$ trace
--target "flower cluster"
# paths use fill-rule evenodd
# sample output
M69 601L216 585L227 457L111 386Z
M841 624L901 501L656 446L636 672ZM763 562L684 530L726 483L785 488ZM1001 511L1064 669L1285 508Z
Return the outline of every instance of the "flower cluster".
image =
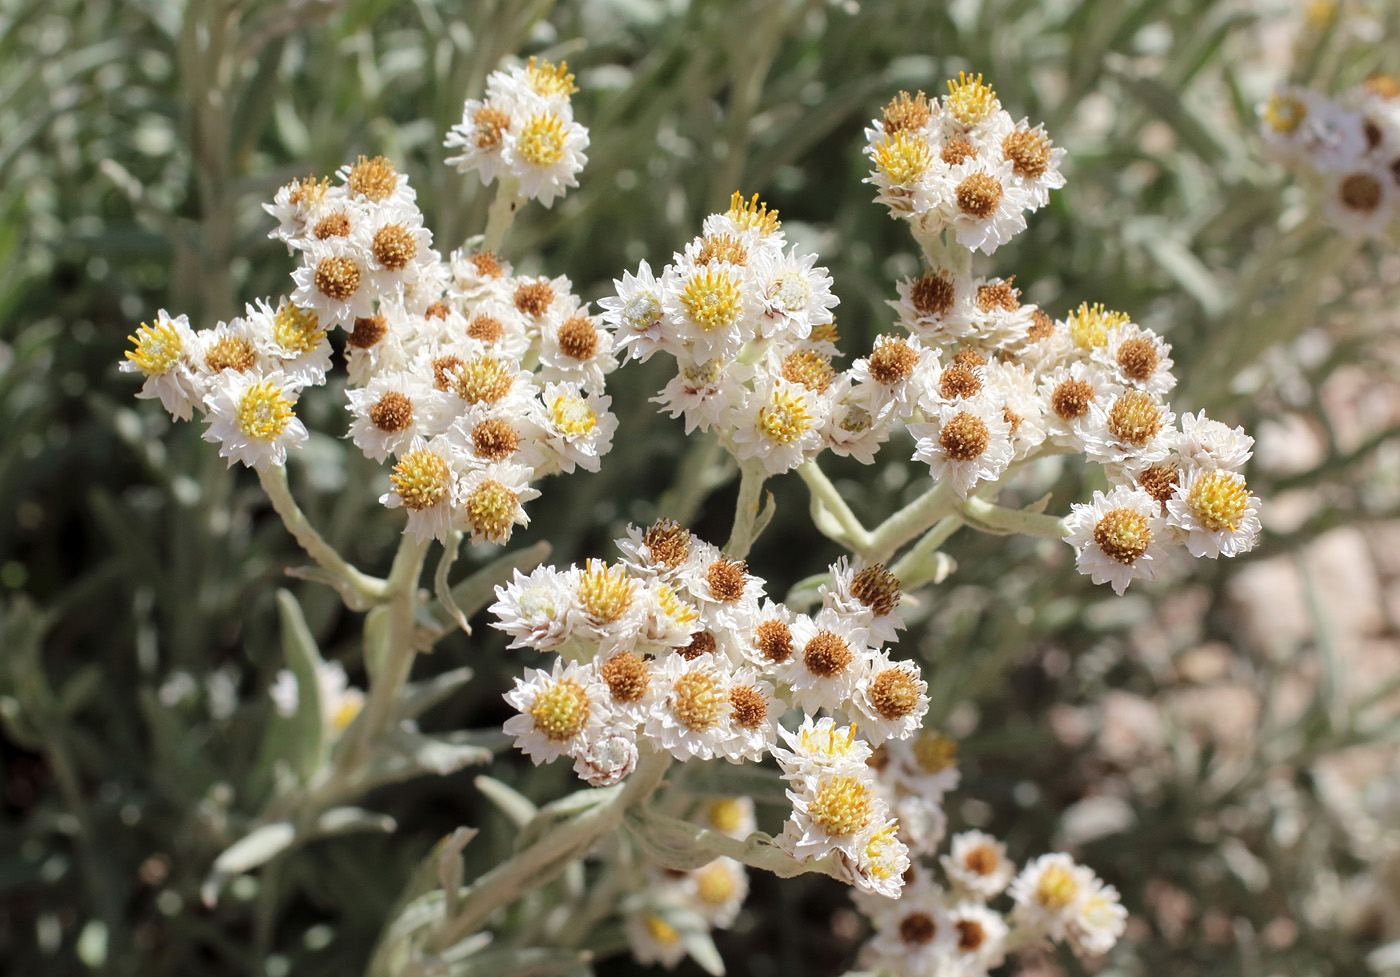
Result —
M830 361L835 353L832 280L813 255L787 248L777 215L754 197L746 201L735 192L728 212L709 215L697 237L656 276L647 262L615 283L617 295L601 300L602 318L616 328L618 347L629 359L646 360L659 350L677 359L677 373L654 400L675 417L684 417L686 431L716 431L737 458L753 459L773 475L793 468L829 444L829 428L837 422L841 387Z
M1270 153L1289 167L1311 175L1320 185L1325 198L1324 217L1342 232L1357 236L1385 236L1393 230L1400 215L1400 81L1389 75L1376 75L1335 99L1315 90L1293 86L1279 88L1259 109L1262 136Z
M572 292L568 278L518 275L492 252L458 250L445 261L433 248L407 179L384 158L361 159L339 171L339 183L309 178L282 187L267 210L280 221L273 234L301 258L292 294L271 305L260 300L239 317L198 332L162 311L155 325L142 325L122 367L145 374L142 397L158 397L175 417L187 420L196 406L209 418L206 439L220 444L220 455L261 470L285 464L286 454L309 436L294 410L302 388L325 383L333 349L326 330L343 328L348 380L349 439L369 458L381 462L395 458L383 504L406 511L407 530L422 539L443 539L458 529L477 542L504 543L515 526L529 523L522 504L540 494L530 483L552 473L597 469L617 426L604 390L605 376L617 367L610 332Z
M496 627L513 637L511 644L559 654L553 665L520 678L505 698L518 712L504 727L536 764L568 755L578 775L598 786L616 782L634 768L640 750L669 753L676 760L723 758L736 764L776 755L791 781L794 816L778 843L801 861L835 854L849 862L853 883L897 893L905 848L866 761L875 745L907 738L917 730L928 707L927 686L914 663L894 659L884 647L901 627L899 583L879 565L857 569L840 560L821 589L822 607L813 614L797 613L764 597L763 580L675 523L662 521L617 541L624 558L613 565L591 560L582 568L542 567L497 589ZM778 722L790 703L804 715L794 732ZM860 727L862 739L849 726L836 727L831 714Z
M981 977L1003 963L1009 951L1047 940L1066 942L1080 956L1097 956L1110 950L1125 929L1126 913L1115 890L1063 853L1047 854L1029 863L1018 873L1006 853L1006 846L990 835L974 830L955 835L940 862L948 887L935 883L932 869L921 864L910 871L911 878L897 902L858 897L858 903L875 930L860 954L862 967L880 974L913 977L930 974ZM1009 893L1012 904L1007 912L990 904Z
M1060 165L1066 151L1053 147L1042 127L1015 122L980 75L972 79L961 73L957 82L948 81L948 93L940 100L902 92L866 130L866 150L874 166L867 180L878 188L877 200L927 235L949 229L962 246L989 254L1026 227L1026 214L1046 205L1050 190L1064 186Z
M589 139L587 129L574 120L569 96L577 90L566 64L555 65L531 58L527 66L495 71L487 78L485 99L465 101L462 122L450 129L443 145L461 152L446 159L464 174L476 170L484 185L498 179L515 180L520 194L548 207L568 188L578 186L576 177L585 164Z

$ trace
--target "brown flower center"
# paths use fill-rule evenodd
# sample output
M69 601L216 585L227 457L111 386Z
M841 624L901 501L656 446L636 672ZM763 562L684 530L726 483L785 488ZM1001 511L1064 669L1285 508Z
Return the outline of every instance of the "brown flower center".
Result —
M712 597L719 602L728 603L735 601L743 596L747 579L746 566L743 561L731 561L721 558L712 562L706 570L706 581L709 585Z
M878 338L867 362L870 375L875 381L885 385L894 385L907 379L911 374L918 361L918 354L906 341L897 336L887 335Z
M1135 509L1119 508L1106 513L1096 524L1094 530L1094 541L1109 558L1126 565L1131 565L1146 552L1153 538L1147 518Z
M878 617L891 614L900 601L901 593L898 578L881 564L874 564L857 571L853 576L850 589L853 596L869 609Z
M675 649L685 660L692 661L706 654L713 654L717 649L717 642L715 637L711 632L703 630L694 634L686 646Z
M390 271L400 271L407 267L416 255L418 250L417 240L408 227L400 222L382 227L374 234L371 251L381 266Z
M1129 391L1118 398L1109 410L1108 419L1109 431L1118 442L1134 447L1143 447L1160 431L1162 424L1161 411L1150 394L1142 391Z
M483 277L495 279L503 276L503 270L495 252L487 250L475 253L469 259L476 269L477 273Z
M1174 494L1179 483L1179 472L1175 465L1168 463L1162 463L1147 467L1139 476L1138 485L1165 508L1166 503Z
M1155 344L1149 337L1139 336L1124 341L1120 346L1117 356L1117 363L1123 375L1135 382L1145 382L1157 368L1160 358Z
M1002 197L1002 187L997 179L984 172L977 172L965 177L958 185L955 191L955 199L960 212L973 218L984 219L996 212Z
M1032 314L1032 323L1027 332L1027 338L1032 342L1047 338L1053 331L1054 321L1044 310L1037 308Z
M1010 312L1020 309L1018 290L1013 287L1011 278L989 282L978 287L976 295L976 304L981 312L990 312L997 308Z
M387 331L387 324L384 316L380 315L369 317L358 317L354 320L353 329L347 340L347 344L354 348L367 349L378 343L383 337Z
M650 553L653 563L673 570L686 560L690 550L691 536L687 529L674 521L662 519L653 524L644 534L642 541Z
M807 642L803 654L804 664L809 671L821 678L828 678L840 674L849 666L855 656L846 641L831 631L822 630Z
M508 113L493 106L488 105L478 108L473 114L473 121L476 127L475 145L480 149L491 149L499 145L510 126L510 117Z
M921 277L913 282L910 291L910 300L916 312L921 316L943 315L949 312L953 306L955 295L955 286L951 274L946 271L927 269Z
M990 445L990 432L986 424L979 418L967 412L960 412L943 426L939 434L938 443L951 460L959 462L971 461L981 456Z
M1344 178L1340 184L1339 193L1342 203L1349 209L1369 213L1374 212L1380 205L1383 191L1380 182L1372 175L1365 173L1353 173Z
M975 874L984 876L989 875L996 871L1000 864L1000 859L996 851L989 845L983 844L973 848L966 853L964 860L964 864L967 869Z
M736 725L746 729L756 729L767 720L768 707L766 698L758 689L748 686L736 686L730 689L729 697L732 711L731 715Z
M320 219L313 229L313 235L321 241L331 237L342 237L348 235L350 231L350 222L348 216L342 212L338 212Z
M476 317L468 325L466 332L468 337L479 341L485 344L493 344L503 338L505 334L505 329L499 319L484 314Z
M784 663L791 657L793 650L793 640L790 628L781 620L771 619L760 622L755 629L754 640L755 647L765 660L775 665Z
M962 399L974 396L981 390L983 385L979 370L958 363L954 363L944 369L940 377L939 386L940 393L947 399Z
M520 441L518 434L508 422L499 418L488 418L477 423L473 428L471 434L474 454L480 458L493 461L501 460L510 456L518 449Z
M1050 159L1050 148L1048 140L1043 134L1029 129L1018 129L1007 135L1003 141L1003 154L1012 164L1014 173L1026 179L1036 179L1043 175L1048 167Z
M871 681L868 693L871 704L882 717L890 721L896 721L909 715L917 708L920 694L916 678L907 671L895 667L881 672Z
M380 156L367 160L365 156L360 156L348 175L347 186L352 193L363 195L373 202L380 202L391 196L398 186L398 175L392 163L384 157Z
M648 689L650 680L650 672L645 661L631 652L624 651L614 655L599 666L599 675L607 685L614 700L623 703L633 703L642 699Z
M553 302L555 297L554 290L548 282L533 282L523 284L518 287L514 295L514 303L521 312L534 317L542 316Z
M937 932L937 924L929 914L922 912L915 912L907 915L899 923L899 932L901 940L907 944L920 945L926 944L934 938Z
M359 287L361 277L359 268L353 260L347 257L329 256L320 260L315 270L313 278L318 291L335 301L343 301L349 299Z
M204 359L206 367L212 372L221 372L228 370L243 372L254 366L257 359L256 352L251 342L239 336L223 336L213 341L206 349Z
M942 161L953 167L968 158L977 157L976 148L967 140L955 138L947 142L940 153Z
M965 953L972 952L978 949L986 939L985 929L980 922L970 919L963 919L955 922L955 927L958 932L958 948Z
M424 319L447 319L451 312L450 306L446 302L438 301L431 304L424 310Z
M434 387L442 392L451 388L455 382L457 370L463 366L464 362L461 358L454 355L446 355L433 360L431 366L434 377Z
M920 91L912 99L906 91L900 91L897 97L884 107L882 111L885 133L891 135L902 130L918 129L928 122L931 116L930 105L924 93Z
M566 357L580 362L590 359L597 350L598 342L597 330L589 318L582 316L568 318L558 329L557 338L560 350Z
M1086 381L1070 378L1059 383L1052 392L1050 402L1052 409L1058 417L1065 421L1075 420L1085 416L1094 397L1094 388Z
M819 394L825 392L835 375L829 359L815 350L798 350L786 355L781 364L781 374L783 378Z
M369 410L368 417L377 428L387 433L397 433L407 428L413 421L413 404L407 396L399 392L391 391L384 394Z

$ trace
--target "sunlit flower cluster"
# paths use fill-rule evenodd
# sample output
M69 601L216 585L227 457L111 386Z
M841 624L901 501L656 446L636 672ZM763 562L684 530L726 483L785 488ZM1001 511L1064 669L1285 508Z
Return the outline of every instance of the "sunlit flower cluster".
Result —
M183 316L172 320L163 310L154 324L140 327L123 367L147 377L140 397L158 397L173 415L186 420L197 407L208 419L206 439L220 444L221 455L261 470L278 465L309 437L294 408L305 386L324 384L333 356L328 330L340 326L348 375L348 437L369 459L392 462L383 504L405 510L407 530L420 538L445 540L455 530L477 542L504 543L528 518L522 504L540 494L531 483L551 473L597 469L618 425L604 391L605 377L617 367L610 330L572 292L568 278L515 275L507 262L488 251L457 250L445 261L433 249L407 180L386 159L361 159L339 172L339 182L309 179L283 186L267 209L281 222L272 233L302 258L291 297L249 305L245 315L196 333Z
M980 75L972 79L963 74L948 83L948 93L940 99L901 92L866 130L866 152L873 166L867 181L878 188L877 200L887 205L894 216L909 220L922 233L933 235L947 228L962 246L989 254L1026 227L1026 214L1046 205L1050 191L1065 184L1059 168L1066 151L1053 145L1041 126L1015 121Z
M1010 952L1046 941L1065 942L1080 956L1091 957L1108 952L1123 933L1127 917L1116 890L1064 854L1048 854L1032 861L1018 872L1001 841L975 829L953 836L949 852L938 859L947 886L937 883L933 866L918 864L909 872L910 878L897 902L861 897L856 902L869 919L874 932L861 953L861 968L889 977L922 977L928 975L982 977L1003 963ZM1010 904L1005 909L994 906L1008 896Z
M779 842L799 860L837 854L850 861L852 883L897 892L905 846L897 837L891 804L866 763L875 745L907 739L917 731L928 706L927 687L916 664L895 659L882 646L901 626L898 582L879 565L856 569L842 561L831 567L815 614L798 613L764 596L763 581L737 561L673 523L662 521L616 542L624 557L614 564L591 560L582 568L541 567L497 589L496 627L512 636L513 644L559 655L549 668L531 670L505 698L519 711L504 727L537 763L569 756L579 776L596 785L612 784L632 770L640 751L664 752L679 760L723 758L735 764L777 756L793 786L794 817ZM790 704L802 717L794 732L779 723Z
M1385 236L1393 232L1400 214L1400 80L1388 75L1376 75L1336 98L1306 87L1289 86L1278 89L1259 108L1261 134L1269 153L1289 167L1309 176L1322 189L1325 219L1345 233L1356 236Z
M530 58L528 65L492 72L487 78L485 99L469 99L464 104L462 122L448 131L444 145L459 152L446 160L464 173L476 171L484 185L500 178L516 181L519 193L548 207L569 188L577 186L577 175L585 164L589 138L587 128L574 120L570 97L577 89L566 66Z

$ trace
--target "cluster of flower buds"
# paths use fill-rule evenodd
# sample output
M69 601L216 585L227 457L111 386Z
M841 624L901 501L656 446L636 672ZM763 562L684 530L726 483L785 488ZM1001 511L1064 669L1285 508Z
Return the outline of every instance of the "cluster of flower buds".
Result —
M518 193L548 207L569 188L578 186L576 175L584 168L589 140L587 128L574 120L569 96L577 90L566 64L555 65L531 58L527 66L492 72L486 82L486 99L465 101L462 122L449 130L444 145L461 153L446 160L464 174L476 170L484 185L498 179L518 181Z
M654 400L675 417L684 417L686 431L716 431L738 459L756 459L771 475L790 470L827 446L842 392L830 360L836 351L831 278L816 262L817 256L788 249L776 214L754 197L746 202L736 191L727 212L709 215L700 234L655 277L647 262L615 284L616 296L601 299L602 318L616 328L618 348L630 359L645 360L660 350L676 358L678 372Z
M327 327L344 328L350 439L367 457L380 462L395 458L383 504L406 510L408 531L423 539L443 539L458 529L477 542L504 543L515 526L529 523L522 504L540 494L530 483L558 471L597 470L618 424L603 393L606 375L617 367L610 333L573 293L567 277L520 276L491 252L454 252L446 262L432 248L406 179L385 159L361 160L340 170L340 184L310 178L282 188L268 209L281 222L272 234L302 256L294 293L274 307L260 301L240 317L199 332L162 312L154 326L141 326L124 366L146 374L142 397L159 397L173 415L186 420L197 405L209 415L206 439L221 444L221 455L259 469L285 464L286 452L308 438L293 409L303 387L324 383L332 359Z
M940 100L902 92L866 130L866 152L874 166L867 180L879 189L878 201L887 205L894 216L908 220L925 235L949 229L962 246L989 254L1026 227L1026 214L1046 205L1050 191L1065 184L1059 169L1065 150L1053 147L1042 127L1014 121L979 75L972 79L961 73L957 82L948 81L948 93Z
M1393 230L1400 215L1400 80L1388 75L1376 75L1337 98L1306 88L1284 86L1259 107L1263 139L1270 153L1291 168L1309 174L1323 187L1325 218L1340 231L1354 236L1385 236Z
M539 568L497 589L495 626L513 637L511 644L559 654L552 666L521 677L505 698L518 712L504 727L537 764L568 755L579 775L593 784L612 784L632 770L642 748L681 760L723 758L735 763L778 756L793 787L794 815L779 843L798 859L817 859L836 851L850 862L852 883L897 891L905 850L866 761L875 746L915 734L928 707L927 688L915 663L894 659L883 646L902 628L898 582L879 565L856 569L840 560L820 589L823 606L813 614L797 613L764 597L763 580L675 523L662 521L617 541L624 559L612 565L590 560L584 568ZM779 723L790 703L803 717L794 732ZM851 725L835 728L831 714Z
M921 977L927 975L982 977L1003 963L1008 951L1049 940L1067 942L1076 954L1093 957L1109 951L1125 929L1126 915L1117 891L1063 853L1047 854L1029 863L1019 873L1007 856L1005 845L990 835L974 830L954 835L948 852L939 859L948 887L935 883L931 867L917 865L897 902L857 896L857 903L875 930L861 953L861 968L890 977ZM1007 893L1013 904L1004 912L991 904Z

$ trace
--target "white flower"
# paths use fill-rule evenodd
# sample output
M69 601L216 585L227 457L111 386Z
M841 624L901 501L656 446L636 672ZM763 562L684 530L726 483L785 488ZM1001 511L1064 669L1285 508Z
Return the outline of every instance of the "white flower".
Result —
M733 359L747 341L753 338L761 307L755 285L742 268L718 262L692 268L669 271L663 281L663 314L674 327L677 342L689 357L700 363L715 360L728 361Z
M574 772L592 786L599 787L611 786L620 782L635 769L639 755L635 741L632 737L616 731L608 731L591 740L585 740L584 744L575 754Z
M993 361L984 367L984 381L989 401L1002 404L1003 416L1008 422L1016 460L1026 458L1044 443L1048 434L1044 399L1038 394L1035 371L1013 363L1002 363Z
M940 967L947 959L954 935L948 920L946 898L942 891L926 879L921 878L905 886L897 901L872 906L872 921L876 929L869 945L879 964L897 973L908 974L940 974L944 972Z
M343 188L350 200L367 205L413 204L417 196L409 185L407 176L396 171L392 163L384 157L367 158L360 155L354 165L346 164L339 168L336 175L343 182Z
M205 398L208 426L203 436L204 440L220 444L219 455L229 459L230 466L236 461L259 470L284 465L288 449L297 449L308 439L308 431L293 411L301 389L279 372L263 375L251 371L246 373L230 370L215 377Z
M413 438L408 451L401 454L390 476L391 490L380 497L380 502L390 508L404 508L407 512L406 530L422 540L433 539L445 541L453 525L453 510L461 494L460 452L451 439L440 435L426 441L420 437Z
M778 377L769 377L758 380L752 397L745 404L732 408L729 425L737 459L757 458L769 474L779 474L797 467L822 447L828 404L820 395L800 384Z
M519 124L517 119L512 118L511 105L489 98L485 100L467 99L463 106L462 122L453 126L446 135L443 146L450 149L462 149L459 154L446 158L445 163L456 166L460 173L477 172L483 184L488 184L499 177L506 168L504 154L505 138L513 124Z
M1078 865L1065 853L1044 854L1027 865L1010 884L1010 894L1015 903L1014 917L1018 925L1056 940L1065 939L1068 924L1076 917L1078 907L1097 881L1090 869Z
M910 850L903 840L900 828L902 823L899 819L887 817L871 825L863 844L853 860L844 852L836 852L836 864L841 867L843 876L860 891L888 899L898 899L904 886L904 878L911 865Z
M1059 169L1067 151L1061 147L1053 147L1041 124L1030 127L1026 119L1022 119L1014 128L1003 135L998 148L1002 156L1012 164L1010 183L1025 194L1027 209L1037 210L1048 203L1050 191L1064 186L1066 180Z
M572 635L602 651L630 648L635 641L643 625L642 616L647 607L640 597L644 583L630 576L625 565L610 565L599 560L588 560L582 570L573 571L569 579L573 586L573 604L570 611Z
M887 302L895 311L902 325L930 347L967 338L973 331L973 317L975 313L975 288L971 279L955 275L950 270L929 268L917 279L902 280L895 285L900 299Z
M1385 238L1400 212L1400 181L1396 181L1383 166L1358 165L1350 170L1326 174L1324 214L1339 231L1350 236Z
M190 350L190 367L196 381L206 394L213 380L225 372L248 373L254 375L267 373L279 369L278 360L267 351L271 334L264 328L270 324L260 317L248 319L236 317L226 322L221 321L211 328L198 331L194 335L195 342ZM290 375L281 370L290 380Z
M648 263L643 259L635 276L625 271L621 280L614 280L615 295L600 299L601 318L616 329L615 336L619 349L625 351L626 358L645 362L656 350L663 349L674 353L679 349L663 315L663 305L666 297L661 284L654 276Z
M624 928L633 957L640 965L658 964L673 970L686 956L686 950L681 931L667 919L672 913L663 914L655 908L646 907L624 914Z
M1075 504L1064 522L1070 534L1065 539L1076 551L1076 567L1098 584L1109 583L1120 596L1134 579L1154 579L1157 559L1163 554L1166 538L1166 528L1159 503L1144 490L1121 484L1106 494L1096 490L1090 504Z
M497 618L491 625L513 637L509 648L530 647L542 651L556 650L569 636L569 610L573 601L573 585L566 573L549 566L539 566L526 576L516 569L511 583L495 587L496 602L488 609Z
M1097 419L1094 409L1096 405L1105 409L1122 388L1098 367L1089 363L1075 361L1047 373L1040 385L1040 393L1048 409L1045 412L1048 433L1053 442L1076 451L1083 451L1095 429Z
M395 294L418 282L426 268L437 263L438 255L432 248L432 233L422 224L422 215L414 204L385 204L374 208L355 230L351 238L352 246L365 257L370 290L379 295Z
M546 381L564 381L577 383L584 392L603 393L605 382L604 377L618 367L617 359L612 354L612 333L599 327L594 319L581 311L557 322L544 322L541 326L541 343L539 353L542 379Z
M515 526L527 526L530 520L522 504L539 496L540 492L529 485L531 469L516 462L489 462L481 467L469 466L459 481L458 496L454 505L454 524L469 534L473 543L489 542L500 545L508 542Z
M303 246L311 227L318 218L339 203L347 208L351 206L343 187L331 187L328 180L309 177L296 180L279 188L272 203L263 203L263 209L278 220L278 227L268 233L270 238L284 240L290 250Z
M601 457L611 449L613 435L617 428L617 418L608 409L612 398L593 394L582 395L576 383L547 383L541 395L541 408L537 415L546 443L557 466L565 472L572 472L577 465L594 472L599 470Z
M1083 889L1074 907L1074 913L1067 922L1066 931L1067 938L1075 952L1081 956L1097 956L1108 952L1122 935L1126 927L1127 913L1115 888L1094 877Z
M433 434L431 421L443 396L417 375L401 371L386 371L376 374L366 386L347 390L347 409L352 415L348 436L370 459L382 462L391 454L401 453L417 438Z
M858 737L852 727L839 725L832 717L815 718L808 714L797 730L779 729L780 736L788 745L788 750L775 746L772 751L784 773L784 779L800 781L819 774L835 772L857 773L865 770L872 753L869 743Z
M914 219L936 209L948 190L946 175L948 167L940 158L937 148L926 129L904 128L891 132L880 126L865 129L866 144L864 151L871 159L872 169L863 182L874 184L878 191L876 200L890 208L893 217Z
M1129 389L1121 393L1106 407L1096 402L1090 406L1090 424L1085 430L1084 452L1089 459L1109 467L1120 467L1130 473L1136 473L1165 459L1172 450L1175 416L1158 397L1143 390Z
M487 297L490 287L513 275L511 263L492 251L476 250L469 253L463 249L459 248L452 251L449 256L450 280L448 286L448 295L460 303Z
M1000 914L989 909L981 902L963 901L951 907L947 917L953 936L950 949L954 967L970 973L983 973L1000 965L1005 959L1008 928Z
M743 840L757 830L754 802L750 797L741 795L732 797L721 797L710 800L705 806L702 812L702 822L706 827L738 840Z
M947 405L939 409L936 423L909 424L908 429L917 442L913 459L927 462L935 482L949 481L960 498L967 498L979 484L996 480L1007 469L1015 453L1010 437L1010 426L1001 407L982 397Z
M1198 468L1217 468L1233 471L1240 471L1251 456L1255 440L1240 427L1231 428L1221 422L1208 418L1203 410L1195 414L1182 414L1179 420L1181 431L1174 440L1174 447L1184 462Z
M804 339L810 335L813 326L833 322L832 310L840 300L829 291L833 281L826 268L816 265L817 254L799 255L795 247L785 255L781 252L760 253L751 272L757 284L762 314L759 320L759 334L764 337L779 336L790 341Z
M530 669L525 677L515 679L515 688L503 697L520 713L505 722L504 731L515 738L515 745L538 765L566 754L575 757L585 750L606 726L610 714L606 701L606 690L591 667L556 660L551 671Z
M302 264L292 273L296 287L290 299L299 308L315 311L322 323L347 325L359 317L367 317L373 314L375 300L379 297L370 274L371 268L368 254L349 241L334 240L310 242L302 255Z
M695 538L687 529L674 521L662 518L645 530L629 524L626 530L626 537L614 541L630 568L640 575L670 581L685 567Z
M192 362L198 343L185 315L172 318L161 308L153 325L142 323L133 336L128 337L134 348L127 351L119 368L124 372L141 372L146 379L137 397L145 399L159 399L167 411L177 419L190 420L193 407L201 404L203 390L192 369Z
M688 663L681 655L671 655L653 675L659 686L660 696L646 718L644 732L649 742L681 761L691 758L710 759L723 753L726 742L732 735L730 691L731 677L725 664L712 655L704 655Z
M1169 355L1172 347L1154 332L1126 320L1109 328L1105 345L1092 349L1091 358L1112 373L1119 384L1162 396L1170 392L1176 385L1176 378L1171 372L1174 362Z
M798 859L816 859L838 850L852 859L857 859L873 833L885 827L888 813L885 803L879 798L867 771L819 771L799 782L796 789L788 789L787 794L793 805L793 813L775 843Z
M745 403L750 391L744 383L752 376L753 368L745 364L713 360L703 363L696 363L683 356L678 358L678 373L652 401L659 404L673 418L684 416L686 434L696 430L706 432L723 425L732 411Z
M960 245L989 254L1027 227L1024 211L1032 205L1032 194L1013 177L1012 163L1008 161L997 164L986 163L975 158L970 158L950 168L946 180L951 189L944 203L946 224L952 228Z
M729 689L731 736L719 752L732 762L758 761L773 748L779 728L778 720L786 707L785 703L776 697L772 683L761 680L751 667L740 667L733 675Z
M984 900L991 900L1004 891L1015 872L1015 866L1006 856L1006 845L992 836L981 831L972 830L953 835L948 855L941 856L940 861L950 880L955 886Z
M867 646L868 631L856 622L830 609L823 609L814 617L799 614L792 623L793 656L776 671L776 677L790 688L795 703L810 714L822 708L835 709L846 707L856 684L864 675L872 653Z
M879 563L858 570L849 564L847 558L842 557L831 566L829 579L818 587L824 608L829 608L867 628L873 644L897 642L899 631L903 629L903 619L898 609L901 598L899 581Z
M875 454L890 435L896 415L892 406L881 409L877 405L884 395L878 384L866 383L852 387L849 374L841 374L829 391L830 414L823 430L827 447L836 455L854 457L864 464L873 464Z
M1189 467L1185 472L1173 496L1167 500L1168 523L1186 534L1186 545L1192 556L1214 558L1221 555L1232 557L1253 549L1261 529L1259 515L1260 499L1250 494L1244 476L1228 470Z
M912 852L921 855L931 855L938 849L945 835L947 826L947 816L940 802L918 793L906 793L899 783L886 799L900 824L900 835Z
M578 186L577 178L587 161L586 150L589 144L588 130L572 119L571 113L540 105L526 107L505 135L501 158L506 171L520 181L519 192L526 197L536 199L547 208L569 188Z
M917 337L886 334L876 337L871 354L856 361L851 368L849 376L852 383L859 384L868 399L868 408L872 413L892 410L897 416L908 419L917 407L920 391L917 378L931 370L937 375L939 358L937 351L925 347Z
M746 871L742 863L727 857L720 857L695 870L689 871L681 882L681 891L689 907L715 928L726 928L732 925L748 894L749 885Z
M891 781L901 790L935 803L939 802L944 794L956 787L960 779L960 773L955 763L956 743L933 730L927 730L907 740L889 740L883 746L889 761L881 775L882 780Z
M314 312L300 309L285 298L280 300L276 310L263 300L245 306L245 318L262 354L274 361L285 374L305 386L323 385L327 373L331 368L331 346L324 327Z
M887 652L881 651L871 658L864 675L855 684L851 705L859 718L857 725L873 744L889 739L905 739L920 727L929 705L926 682L922 678L918 665L909 661L893 661Z

